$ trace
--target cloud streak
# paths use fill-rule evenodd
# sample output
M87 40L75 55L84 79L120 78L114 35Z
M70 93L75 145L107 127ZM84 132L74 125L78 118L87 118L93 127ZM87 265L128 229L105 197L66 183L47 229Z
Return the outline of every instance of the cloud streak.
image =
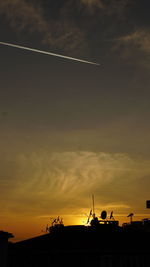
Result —
M0 42L1 45L8 46L21 49L34 52L47 55L53 56L69 60L76 61L82 63L84 63L94 65L100 65L100 64L84 60L71 57L70 57L63 55L58 54L45 51L41 50L39 50L31 48L18 45L8 43L2 42Z
M122 49L124 53L123 59L132 56L132 62L138 63L137 62L134 57L134 47L142 53L149 52L149 30L143 29L141 31L139 23L135 21L138 30L131 30L136 28L135 27L132 22L133 19L129 13L137 6L133 0L113 0L109 1L99 0L92 0L66 1L56 4L53 0L48 3L43 3L43 1L38 1L14 0L0 0L0 13L14 30L14 32L19 32L19 40L22 36L24 41L25 37L27 42L32 42L32 34L34 33L40 45L45 45L54 51L59 51L60 55L64 53L76 57L86 56L94 54L95 45L96 43L97 55L103 55L104 49L104 44L107 44L107 52L111 56L113 45L115 39L115 49L121 50ZM143 61L141 56L140 62L145 65L148 65L146 57ZM126 28L130 28L130 34ZM122 32L127 33L121 36ZM97 50L101 47L101 51ZM118 27L118 22L121 25Z
M4 15L9 22L11 26L12 27L16 30L18 31L22 31L28 28L28 31L32 31L31 32L36 30L40 32L45 32L48 30L48 26L44 18L43 17L42 10L41 8L37 6L35 7L32 3L28 3L24 0L13 0L15 1L7 0L1 0L0 3L0 14Z
M97 205L97 207L107 207L115 209L119 212L129 209L128 208L143 204L147 193L146 188L142 191L144 177L148 177L150 174L149 162L144 160L131 158L129 155L123 154L96 153L92 152L83 151L79 152L44 153L40 154L33 153L29 156L25 155L18 155L11 163L12 168L4 176L5 170L1 170L0 180L1 190L1 202L4 209L14 213L21 213L41 215L60 212L72 212L83 209L87 209L89 204L89 199L92 193L95 193ZM136 196L139 190L140 194L139 200ZM9 199L4 196L9 195ZM5 176L5 180L1 178ZM8 175L10 179L6 179Z
M105 5L103 1L99 0L79 0L81 1L81 5L82 4L89 9L89 12L91 10L93 14L94 9L97 8L101 9L105 9Z
M118 38L118 45L130 46L131 47L135 48L144 52L147 54L149 54L150 52L150 30L146 30L139 29L129 34L122 37Z
M104 15L108 15L117 14L119 16L120 16L124 13L128 6L129 2L131 3L133 1L125 0L116 1L118 0L112 0L107 2L103 0L80 0L82 5L83 5L89 10L91 14L95 13L97 10L101 10L102 11Z
M118 51L120 51L120 53L124 59L132 64L134 64L142 66L147 69L148 68L149 70L150 66L149 56L150 52L150 29L146 28L144 29L138 28L138 29L126 35L122 36L118 38L114 41L114 49Z
M0 0L0 15L6 18L6 20L11 28L16 32L17 32L21 35L22 34L26 35L26 40L28 37L32 38L32 34L34 33L39 35L40 44L44 44L56 50L57 49L69 53L80 54L80 51L86 50L86 44L84 35L80 29L71 21L61 16L55 19L45 14L47 11L43 6L42 2L38 4L32 1L28 2L24 0L17 0L13 1L9 0Z

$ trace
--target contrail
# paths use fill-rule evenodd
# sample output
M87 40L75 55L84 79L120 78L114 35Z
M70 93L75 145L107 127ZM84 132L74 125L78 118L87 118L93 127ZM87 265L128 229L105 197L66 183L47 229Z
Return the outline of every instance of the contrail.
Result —
M48 55L62 58L75 61L84 63L88 64L97 65L101 65L98 63L92 62L80 59L67 56L59 54L57 54L45 51L35 49L31 48L18 45L9 43L1 42L0 43L2 45L18 48L21 49L35 52Z

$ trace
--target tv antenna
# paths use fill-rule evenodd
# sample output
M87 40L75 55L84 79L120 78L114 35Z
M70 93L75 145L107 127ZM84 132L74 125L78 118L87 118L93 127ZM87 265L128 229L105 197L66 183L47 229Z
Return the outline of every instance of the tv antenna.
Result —
M131 213L126 217L130 217L130 223L132 223L132 219L134 215L135 214Z
M94 195L92 195L92 202L93 210L92 208L93 212L92 211L93 215L92 213L93 216L93 220L95 217L95 204Z

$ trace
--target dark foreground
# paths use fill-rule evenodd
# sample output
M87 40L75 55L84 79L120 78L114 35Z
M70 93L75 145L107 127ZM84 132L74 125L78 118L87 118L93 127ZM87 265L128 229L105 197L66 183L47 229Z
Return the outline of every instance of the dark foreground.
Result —
M146 267L150 266L150 232L122 231L120 228L115 231L102 231L97 229L78 226L74 227L66 227L63 229L50 234L46 234L41 236L13 244L9 244L8 267L42 267L79 266L86 267L90 266L101 267Z

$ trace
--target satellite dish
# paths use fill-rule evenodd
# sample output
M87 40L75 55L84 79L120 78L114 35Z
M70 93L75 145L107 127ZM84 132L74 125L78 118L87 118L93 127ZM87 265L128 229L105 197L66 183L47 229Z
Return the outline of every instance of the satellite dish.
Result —
M126 217L131 217L135 214L131 213Z
M106 219L107 215L107 212L105 210L101 212L101 217L103 220Z
M130 223L132 223L132 218L134 215L135 214L131 213L126 217L130 217Z

